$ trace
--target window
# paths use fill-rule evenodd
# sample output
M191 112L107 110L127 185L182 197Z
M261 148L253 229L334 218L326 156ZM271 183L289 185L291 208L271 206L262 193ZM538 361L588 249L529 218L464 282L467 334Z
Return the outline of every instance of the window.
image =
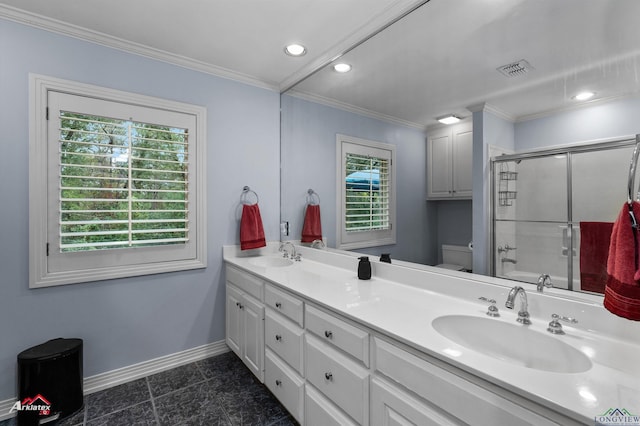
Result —
M31 79L30 192L30 288L206 267L206 235L204 231L204 170L205 108L33 75Z
M393 224L395 217L395 172L394 165L395 147L392 145L369 141L337 134L337 153L339 178L337 192L338 196L337 221L339 228L337 234L338 248L349 249L395 244L395 231Z

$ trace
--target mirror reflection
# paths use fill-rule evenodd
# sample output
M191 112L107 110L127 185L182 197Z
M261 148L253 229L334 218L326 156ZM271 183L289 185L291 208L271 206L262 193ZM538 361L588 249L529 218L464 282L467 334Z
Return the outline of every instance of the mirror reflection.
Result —
M281 221L289 223L289 234L282 239L300 240L309 188L321 196L322 232L328 247L342 247L339 236L342 186L339 135L395 146L395 242L376 246L375 239L353 250L377 256L388 252L395 259L430 265L452 264L478 273L534 282L541 274L549 274L557 287L598 293L597 287L580 285L592 271L581 271L581 223L613 222L626 197L632 135L640 132L636 119L640 110L640 36L634 29L633 17L640 15L640 2L633 0L498 0L432 0L336 60L351 66L350 72L339 73L329 64L282 94L281 149ZM436 120L452 114L462 121L449 126ZM590 91L588 100L577 95ZM594 147L586 150L571 150L576 147ZM503 161L490 161L504 154Z

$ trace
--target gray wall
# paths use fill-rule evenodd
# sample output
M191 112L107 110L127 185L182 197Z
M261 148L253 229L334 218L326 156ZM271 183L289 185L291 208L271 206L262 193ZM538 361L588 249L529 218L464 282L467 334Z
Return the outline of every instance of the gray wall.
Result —
M89 376L224 339L224 298L222 245L239 243L237 209L243 185L249 185L260 195L260 204L267 240L279 240L279 95L275 92L193 71L0 19L0 124L3 131L0 143L3 153L0 157L0 291L0 401L16 396L16 355L23 349L55 337L78 337L84 339L84 374ZM205 106L207 110L207 194L208 216L207 220L208 264L207 269L31 290L28 287L28 73L36 73Z
M640 97L622 99L603 104L599 104L526 121L516 123L514 127L515 131L515 147L518 152L600 139L634 135L640 132L640 123L638 118L640 111Z
M323 235L328 239L328 246L335 247L336 240L336 133L396 145L397 203L397 245L356 250L378 256L382 252L391 252L391 257L421 263L432 263L436 261L436 239L432 224L436 219L434 209L428 209L426 201L426 144L425 133L421 130L364 116L290 96L284 94L282 101L282 218L290 223L291 233L289 239L299 240L302 227L305 197L309 188L313 189L321 196L321 215Z

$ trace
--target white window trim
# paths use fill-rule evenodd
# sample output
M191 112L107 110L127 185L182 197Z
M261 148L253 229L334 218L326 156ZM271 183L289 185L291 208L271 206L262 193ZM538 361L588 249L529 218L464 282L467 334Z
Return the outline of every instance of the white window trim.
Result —
M29 287L34 288L136 276L201 268L207 267L206 196L206 108L194 105L172 101L35 74L29 74ZM125 266L97 268L50 273L47 267L47 222L48 198L47 171L48 167L47 154L47 94L50 90L69 93L100 99L174 111L194 115L196 119L196 134L195 149L196 155L195 190L196 200L194 208L196 213L196 256L189 259L164 262L151 262Z
M337 248L347 250L388 245L396 243L396 228L395 224L396 212L396 145L373 141L340 134L336 134L336 141L336 226L336 244ZM368 231L357 233L361 236L355 241L350 241L343 239L343 230L345 227L345 200L346 194L345 177L346 179L343 161L343 143L360 145L364 147L391 151L391 164L390 177L391 181L389 199L389 217L391 229L384 231ZM368 234L370 238L362 239L362 234Z

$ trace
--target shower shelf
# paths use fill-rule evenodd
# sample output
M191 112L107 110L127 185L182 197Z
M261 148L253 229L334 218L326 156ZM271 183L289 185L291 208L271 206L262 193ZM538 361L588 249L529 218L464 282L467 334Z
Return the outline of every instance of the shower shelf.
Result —
M499 179L502 181L508 181L517 180L517 176L518 174L517 172L505 171L500 171L499 174Z
M516 196L517 192L515 191L498 191L498 195L499 203L500 206L511 206L512 204L512 200L516 199Z

